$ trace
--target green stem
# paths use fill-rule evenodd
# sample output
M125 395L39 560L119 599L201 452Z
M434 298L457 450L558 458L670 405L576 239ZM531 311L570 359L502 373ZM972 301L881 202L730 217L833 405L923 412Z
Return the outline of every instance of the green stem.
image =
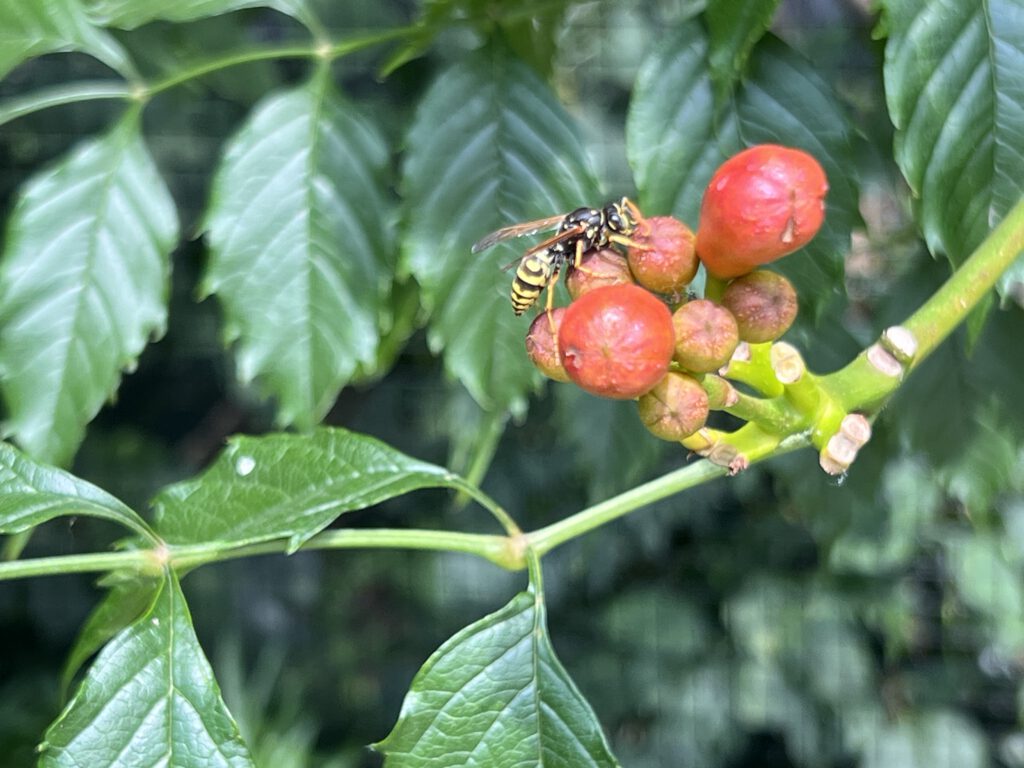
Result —
M314 44L276 46L231 53L214 57L206 61L198 63L172 74L145 87L144 95L148 98L186 82L220 70L248 63L268 60L290 58L312 58L320 55L319 48Z
M212 544L184 546L164 546L159 548L39 558L0 563L0 581L39 576L73 573L106 572L121 570L149 573L169 563L176 568L191 568L206 564L255 555L283 553L289 549L288 540L282 539L235 547ZM510 547L509 539L503 536L475 534L432 530L366 529L345 529L322 532L304 544L300 550L329 549L367 549L386 548L461 552L481 557L504 568L515 569L522 567L520 558Z
M455 475L454 477L453 487L459 492L467 495L487 509L503 528L509 536L515 537L521 535L522 531L506 510L492 498L478 487Z

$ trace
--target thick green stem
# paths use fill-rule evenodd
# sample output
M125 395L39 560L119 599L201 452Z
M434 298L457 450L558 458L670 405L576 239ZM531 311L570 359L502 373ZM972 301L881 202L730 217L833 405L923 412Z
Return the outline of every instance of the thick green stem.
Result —
M946 282L942 287L902 324L916 340L918 350L906 368L907 373L922 362L969 314L994 286L1000 276L1024 250L1024 198L1022 198L974 252ZM844 368L823 378L822 383L838 403L847 411L876 409L900 384L903 377L888 375L873 365L866 350Z

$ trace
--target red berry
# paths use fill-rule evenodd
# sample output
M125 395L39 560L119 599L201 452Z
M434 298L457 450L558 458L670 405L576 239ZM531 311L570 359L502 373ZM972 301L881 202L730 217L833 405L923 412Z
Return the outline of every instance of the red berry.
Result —
M774 145L757 145L735 155L720 166L706 188L701 207L696 246L699 257L711 274L720 278L736 277L799 249L812 239L822 224L825 212L824 199L828 189L827 179L821 166L812 156L800 150Z
M542 312L535 318L531 324L526 337L526 348L532 363L547 377L560 382L568 382L569 378L562 363L557 343L557 333L566 310L563 306L552 310L549 318L548 312Z
M776 340L788 330L795 319L798 309L797 295L791 283L782 275L766 270L757 270L732 281L724 291L720 302L734 315L739 331L739 339L752 343L759 343Z
M675 338L675 358L682 367L692 372L704 373L718 370L729 361L739 342L739 336L736 321L728 310L712 301L703 299L691 301L678 308L672 316Z
M561 323L558 338L564 366L571 380L590 394L616 399L632 399L651 389L666 373L673 353L674 339L671 314L666 306L652 294L637 286L629 284L598 287L586 293L568 307Z
M695 277L699 264L695 251L695 237L692 231L682 222L672 217L649 217L631 238L643 247L630 247L628 254L629 266L637 282L642 286L658 293L676 294L683 290Z
M638 403L640 418L649 431L658 437L666 440L679 441L689 436L704 426L709 412L709 402L707 394L699 382L691 376L682 373L670 372L652 389L641 397Z
M570 269L566 279L567 288L572 298L576 299L590 290L603 285L629 284L635 281L624 256L612 249L603 249L585 254L579 268Z

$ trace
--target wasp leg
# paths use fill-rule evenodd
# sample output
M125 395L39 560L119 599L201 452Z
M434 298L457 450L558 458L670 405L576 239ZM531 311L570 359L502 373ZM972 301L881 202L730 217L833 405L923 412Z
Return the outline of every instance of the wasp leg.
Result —
M546 286L546 299L545 310L549 324L550 331L555 338L557 343L557 338L556 329L553 318L553 307L554 295L560 271L560 268L555 268Z
M576 245L576 250L572 264L572 269L577 270L586 275L591 275L593 274L592 270L582 267L582 259L586 252L582 240L577 240Z
M653 246L648 243L642 243L621 235L613 234L608 237L610 242L629 248L634 248L640 250L652 250Z

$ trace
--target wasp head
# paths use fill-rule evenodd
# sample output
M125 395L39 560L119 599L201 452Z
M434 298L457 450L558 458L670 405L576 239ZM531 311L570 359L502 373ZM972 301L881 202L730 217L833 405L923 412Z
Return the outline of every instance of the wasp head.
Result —
M605 206L604 212L606 225L611 232L627 236L632 234L636 229L641 217L639 210L635 204L624 196L618 201L610 203Z

